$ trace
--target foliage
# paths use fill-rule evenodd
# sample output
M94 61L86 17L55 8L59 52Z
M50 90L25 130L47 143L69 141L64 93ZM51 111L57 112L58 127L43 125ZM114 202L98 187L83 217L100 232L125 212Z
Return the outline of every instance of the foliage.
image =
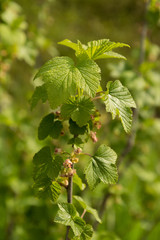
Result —
M160 90L159 85L159 55L160 51L159 44L160 33L159 28L159 0L152 0L147 14L148 28L148 37L145 41L145 58L143 63L139 66L140 36L143 28L144 14L144 1L135 0L134 2L128 0L120 1L117 6L114 1L94 0L84 1L75 0L67 1L48 0L44 1L35 0L31 2L23 0L1 0L0 5L0 97L0 128L1 132L0 143L0 211L1 215L0 224L0 239L31 239L54 239L61 240L65 227L60 224L52 223L57 211L57 206L46 198L37 199L34 195L33 189L38 193L33 186L33 171L34 165L31 161L35 153L45 146L49 146L53 160L55 156L53 143L64 147L68 152L72 151L71 147L73 143L77 146L84 147L84 152L89 152L92 157L101 143L111 147L117 153L120 175L117 185L98 184L94 191L90 191L84 178L83 172L88 163L86 157L80 154L80 160L77 166L77 174L73 175L74 189L74 194L81 197L87 206L97 209L99 216L102 220L92 238L94 240L104 239L159 240L159 217L160 207L159 160L160 153L159 144L160 125L159 118L160 114L159 105ZM36 137L41 118L52 112L49 108L47 101L47 91L45 87L41 87L42 82L38 80L32 81L36 70L52 57L66 55L75 60L73 53L70 49L54 44L62 39L66 39L69 35L73 42L78 38L84 43L91 39L108 38L128 43L132 48L112 49L116 54L122 53L128 58L126 62L114 59L96 60L102 71L101 87L106 91L106 86L108 81L119 79L123 86L127 86L135 100L138 111L138 118L133 113L133 128L130 135L126 136L117 118L112 122L110 113L106 113L105 106L100 100L94 101L102 116L97 116L97 112L93 110L94 121L89 120L89 126L94 132L95 126L101 126L96 122L101 121L103 127L97 133L98 142L93 145L90 140L84 145L83 141L87 141L88 125L80 127L70 118L69 123L69 131L67 121L63 125L63 129L57 133L56 138L46 137L43 142ZM94 229L96 224L94 216L88 212L84 216L85 221L90 223ZM31 101L32 109L37 105L34 111L30 111L28 102L36 84L38 89ZM92 234L92 228L87 225L81 234L83 238ZM56 182L61 189L61 193L58 202L66 202L65 189ZM83 207L74 199L73 203L76 207L78 213L82 213ZM134 142L128 154L123 156L128 142ZM59 125L59 121L55 113L54 121ZM105 196L109 196L106 201L102 208ZM74 140L74 133L80 135ZM135 141L129 140L135 135ZM69 156L66 152L63 159ZM79 239L78 235L75 239Z
M87 139L81 139L82 143L87 142L90 136L93 142L97 142L96 132L93 131L93 124L95 122L98 130L101 126L101 122L97 120L94 114L99 114L94 105L93 101L96 100L96 96L100 94L99 98L105 103L107 111L111 111L114 119L117 113L120 117L125 130L129 132L131 125L132 116L130 107L136 107L134 102L128 89L121 84L118 80L114 82L109 82L107 86L107 91L99 92L100 86L100 69L94 60L101 58L106 58L108 52L112 56L110 52L113 48L127 46L127 44L113 43L108 40L101 40L89 42L87 47L79 42L76 44L68 40L64 40L61 44L67 45L76 50L76 54L77 60L75 65L72 59L68 57L57 57L52 59L43 65L33 79L41 78L44 83L43 87L47 90L47 98L53 110L58 107L62 110L49 114L42 119L38 129L38 136L41 141L49 135L54 138L55 133L58 127L53 126L58 122L62 127L67 119L69 132L74 135L72 145L73 150L69 154L64 148L60 149L56 148L54 152L60 154L62 160L55 158L53 162L49 147L42 148L35 156L33 160L35 165L34 176L34 184L40 194L39 197L49 195L52 201L56 201L61 189L57 187L56 183L66 188L68 196L68 203L60 203L58 212L54 221L71 227L74 235L72 239L91 239L92 234L87 235L89 225L86 225L85 221L79 215L75 207L72 203L72 179L76 172L73 166L79 162L79 156L83 154L87 155L82 148L77 147L75 141L79 134L83 135L87 135ZM117 155L112 149L105 145L100 145L98 149L91 159L84 172L89 186L92 190L101 182L108 184L114 184L118 181L118 176L116 164ZM94 209L88 207L82 199L76 197L85 210L91 212L99 223L101 221ZM69 156L63 160L62 157L66 152ZM54 119L57 114L58 121L54 122ZM75 123L74 130L71 121ZM58 178L54 180L55 173ZM35 89L37 97L38 97L37 89ZM36 96L34 92L32 99ZM68 240L68 231L66 238ZM41 91L39 97L41 99ZM128 111L130 112L129 118Z

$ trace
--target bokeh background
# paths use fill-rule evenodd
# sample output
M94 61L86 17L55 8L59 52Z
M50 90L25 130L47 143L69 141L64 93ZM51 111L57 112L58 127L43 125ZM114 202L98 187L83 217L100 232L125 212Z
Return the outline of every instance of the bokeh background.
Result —
M87 151L94 151L101 142L107 144L117 152L119 157L119 181L117 185L109 186L101 184L92 192L87 188L81 193L80 189L74 188L75 194L81 194L90 205L98 210L103 222L98 226L90 216L86 214L85 219L95 227L96 233L92 239L97 240L160 240L160 234L160 57L160 0L147 1L139 0L108 1L103 0L0 0L0 240L59 240L64 239L65 227L52 222L57 209L49 200L40 200L35 197L32 187L33 182L32 177L33 166L32 161L33 156L45 143L40 142L37 137L37 127L42 117L50 111L48 104L39 103L33 111L30 110L29 100L33 94L34 86L33 77L39 67L52 57L64 55L73 56L73 51L56 43L66 38L75 41L79 40L83 43L93 40L107 38L112 41L130 44L131 49L120 49L120 53L127 57L127 61L111 60L99 61L98 63L102 69L102 87L105 88L106 82L110 80L118 79L129 88L136 102L138 107L134 114L133 127L130 135L126 135L118 119L112 121L110 114L105 113L103 106L99 105L103 127L98 134L99 141L94 145L89 143ZM84 180L83 171L85 160L79 166L77 170ZM46 144L51 140L47 139Z

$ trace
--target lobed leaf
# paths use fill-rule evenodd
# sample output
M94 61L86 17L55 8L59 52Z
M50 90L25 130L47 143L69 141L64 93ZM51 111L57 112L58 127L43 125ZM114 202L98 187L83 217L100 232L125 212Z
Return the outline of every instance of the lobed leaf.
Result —
M39 152L34 155L33 159L34 167L33 174L34 184L34 188L39 198L40 197L45 198L50 197L52 201L56 201L61 191L61 187L59 185L56 181L52 181L58 176L60 170L63 163L63 159L59 156L56 156L54 160L53 159L51 155L50 148L46 146L42 148Z
M97 59L101 59L114 58L126 60L126 58L122 55L112 51L107 51L109 52L106 52L101 55L97 56L96 60Z
M78 49L78 47L76 43L74 43L71 41L67 39L64 40L60 42L58 42L58 44L66 46L73 49L73 50L77 51Z
M54 222L60 223L66 226L70 226L72 229L75 235L75 236L79 236L82 232L85 225L85 221L81 218L80 218L78 213L75 208L73 204L69 203L61 203L59 204L58 205L59 209L55 217Z
M132 114L131 107L136 108L136 105L128 89L122 85L120 81L118 80L117 80L113 82L108 82L107 87L107 91L104 97L104 102L106 107L106 111L112 113L112 118L114 119L117 114L120 118L125 131L128 133L130 131L132 122Z
M67 119L71 117L72 120L77 123L79 127L81 127L87 124L87 123L90 119L90 115L91 115L94 109L94 105L90 98L86 97L87 96L83 96L81 97L76 99L74 98L70 98L66 103L62 105L61 110L61 114L63 118Z
M68 144L74 145L74 147L82 147L84 144L84 140L80 139L82 138L76 137L77 138L74 137L70 139L69 138Z
M77 57L77 67L75 73L75 77L78 87L83 89L90 97L94 97L95 94L100 84L101 77L100 74L101 71L97 64L92 60L88 58L87 54L82 54Z
M99 85L100 77L100 70L97 64L93 61L84 55L77 58L77 66L75 66L73 60L68 57L57 57L52 59L42 66L34 78L35 79L41 77L45 83L47 91L48 99L51 107L54 109L59 106L63 103L72 95L76 95L76 89L81 88L85 90L88 95L92 97L94 96Z
M118 43L112 42L108 39L104 39L88 42L87 46L80 43L82 42L78 41L78 43L74 43L67 39L66 39L61 42L58 43L61 44L71 48L76 51L76 54L77 56L82 54L82 55L86 52L90 59L96 60L99 59L112 58L127 59L122 55L112 51L113 49L121 47L131 47L127 44L122 43L116 42Z
M117 155L116 154L112 149L105 145L101 145L98 149L94 156L93 155L89 163L89 164L85 170L86 178L90 188L92 189L101 181L107 184L113 184L117 182L118 178L118 176L116 164Z
M69 121L69 129L71 134L76 135L82 135L86 132L87 128L87 126L86 125L81 127L80 127L75 123L77 122L74 122L71 118Z
M117 42L119 43L112 42L108 39L100 39L102 40L92 41L87 44L87 49L86 51L89 57L94 60L104 58L106 58L107 54L109 52L108 56L113 57L115 58L115 54L117 53L113 53L111 52L112 50L113 49L121 47L129 47L129 45L122 43ZM124 58L121 54L121 58L122 58L126 59Z
M83 227L83 230L80 235L81 236L76 236L72 239L75 240L88 240L92 239L93 233L93 229L91 225L87 224Z
M71 94L74 95L76 92L76 84L73 76L74 72L74 63L72 59L68 57L57 57L52 59L42 66L36 75L34 79L41 77L42 77L42 79L46 84L48 99L51 107L54 109L60 105L68 99Z

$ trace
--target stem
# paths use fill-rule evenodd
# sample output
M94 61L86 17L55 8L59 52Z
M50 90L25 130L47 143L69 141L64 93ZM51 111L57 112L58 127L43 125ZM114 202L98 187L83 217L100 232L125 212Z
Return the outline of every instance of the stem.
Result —
M73 177L72 176L68 178L68 182L69 182L67 189L67 201L68 203L72 203L72 199L73 185ZM65 240L69 240L68 236L69 234L70 226L67 226ZM72 165L72 170L74 167L72 163Z
M87 153L81 153L78 155L86 155L91 157L93 156Z
M65 240L69 240L68 236L69 234L70 226L67 226L66 234L65 239Z
M68 203L72 203L72 198L73 184L73 177L72 176L68 178L68 182L69 182L67 190L67 199Z
M82 212L81 218L83 218L86 212L86 209L84 209L83 214Z
M67 190L67 201L68 203L72 203L72 199L73 185L73 176L72 176L68 178L68 183L69 181L68 185ZM66 235L65 240L69 240L68 236L69 234L70 226L67 226L66 233ZM73 170L74 166L72 163L72 168Z
M101 97L103 96L98 96L93 98L92 97L92 101L99 99L103 98Z
M72 204L72 200L73 190L73 176L69 176L71 177L68 177L68 181L67 194L67 202ZM68 235L69 237L70 226L67 226L65 240L69 240L69 238ZM74 169L74 165L72 162L72 169ZM74 139L75 138L78 136L74 135ZM74 148L74 144L73 143L72 148Z

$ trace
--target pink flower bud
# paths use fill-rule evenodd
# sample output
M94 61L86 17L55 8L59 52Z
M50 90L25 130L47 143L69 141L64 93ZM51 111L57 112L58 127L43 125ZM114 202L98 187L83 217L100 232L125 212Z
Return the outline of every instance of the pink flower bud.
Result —
M93 142L96 143L98 140L96 134L96 132L91 131L90 134L90 136Z
M94 115L90 115L90 116L92 120L96 117Z
M56 111L55 115L56 113L56 116L60 116L60 111Z
M77 154L81 153L82 151L82 149L78 147L77 150L76 148L74 152Z
M56 154L60 153L58 154L62 153L62 149L60 148L55 148L55 149L54 153Z
M100 121L96 121L94 124L97 129L99 130L100 129L102 125Z
M66 168L70 168L72 165L72 161L71 163L70 159L66 159L64 163L63 164L64 167Z

